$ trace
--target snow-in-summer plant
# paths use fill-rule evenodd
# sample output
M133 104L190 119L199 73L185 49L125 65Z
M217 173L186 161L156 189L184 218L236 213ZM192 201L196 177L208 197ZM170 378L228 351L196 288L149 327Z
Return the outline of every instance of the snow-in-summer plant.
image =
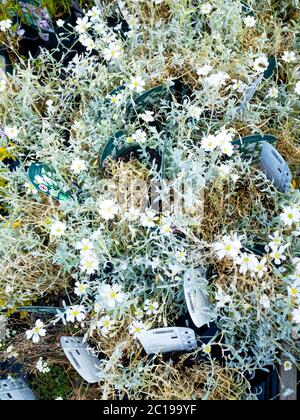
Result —
M44 370L43 357L37 349L48 336L66 328L81 333L107 356L100 379L102 397L113 398L127 394L133 397L167 398L167 393L160 394L160 383L166 371L173 382L173 397L218 398L215 386L218 376L229 390L228 397L251 398L245 375L278 362L282 351L292 363L300 363L296 345L300 330L300 191L293 188L287 193L279 193L254 161L235 153L232 141L251 134L274 134L278 139L277 147L290 163L295 179L299 174L299 81L293 77L295 66L299 61L294 20L282 26L283 9L271 10L268 1L248 1L252 14L247 14L243 2L236 0L193 1L187 0L143 1L96 2L73 27L56 22L65 32L61 39L75 33L85 51L66 60L66 51L59 62L44 48L38 58L16 63L13 74L0 77L0 148L19 162L11 172L3 160L0 164L1 218L0 243L0 308L13 317L16 308L50 302L61 308L56 315L39 315L21 328L22 338L36 348L37 369ZM183 360L177 367L160 360L155 367L143 356L137 337L144 330L177 324L187 313L183 290L184 274L203 266L208 269L207 281L197 279L210 301L209 317L217 328L217 334L208 341L196 331L199 346L195 353L207 360L190 368L191 381L184 394L179 392L181 383L188 383ZM63 182L71 198L60 201L39 191L29 183L28 168L34 161L50 165ZM115 159L113 154L101 165L101 152L118 131L126 133L116 140L123 147L137 146L141 159ZM263 79L253 97L241 113L237 112L250 86L266 69L271 56L277 59L274 77ZM156 86L163 86L163 95L141 110L138 97ZM9 24L0 22L8 48L17 49ZM165 175L149 155L149 148L164 156ZM128 32L120 25L110 27L108 17L116 15L128 23ZM222 362L215 360L214 349L221 349ZM205 386L200 387L197 374Z

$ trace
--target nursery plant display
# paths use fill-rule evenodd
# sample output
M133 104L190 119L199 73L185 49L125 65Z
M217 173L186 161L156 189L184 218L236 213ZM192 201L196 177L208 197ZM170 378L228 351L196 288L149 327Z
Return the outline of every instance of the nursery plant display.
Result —
M0 3L0 40L4 58L9 60L9 72L4 64L0 76L0 363L2 382L17 377L20 382L15 395L39 399L178 400L272 399L295 392L283 386L277 371L299 366L300 314L300 165L299 2L220 0L209 1L165 0L68 2L7 0ZM38 45L38 54L23 54L21 25L33 29ZM8 395L1 387L10 382L0 383L0 399ZM47 29L35 14L48 20Z

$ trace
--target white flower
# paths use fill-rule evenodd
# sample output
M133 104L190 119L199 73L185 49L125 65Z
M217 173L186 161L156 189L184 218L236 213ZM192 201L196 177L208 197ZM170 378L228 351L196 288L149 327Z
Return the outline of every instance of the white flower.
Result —
M85 309L82 305L76 305L69 307L66 312L66 321L74 323L76 321L81 322L86 318Z
M47 112L50 114L54 112L55 109L53 105L54 104L53 100L50 99L46 101L47 108Z
M59 397L55 398L55 400L63 400L63 398L62 397Z
M201 348L203 352L203 353L207 355L210 354L212 349L210 344L203 344L201 347Z
M216 303L217 307L222 308L223 308L228 304L232 302L232 299L230 295L224 294L223 290L220 288L219 287L215 295Z
M0 68L0 92L4 92L6 89L7 85L7 81L5 77L3 76L2 78L1 70Z
M187 254L185 250L183 249L179 249L176 253L176 260L180 261L184 261L186 258Z
M58 19L56 22L57 26L59 27L63 27L65 23L65 21L61 19Z
M300 269L299 267L294 271L293 275L290 276L291 279L295 281L299 281L300 284Z
M106 22L101 21L94 23L94 31L99 35L104 35L104 36L106 35L106 31L107 27L105 23Z
M84 295L84 293L85 295L88 288L88 285L84 283L76 282L75 285L74 293L78 296L80 297Z
M136 91L134 92L140 93L144 91L145 81L139 76L134 76L136 77L131 77L130 81L128 86L131 91Z
M115 218L119 211L119 207L111 200L105 200L101 202L100 202L99 206L98 211L101 217L105 220L111 220Z
M156 223L155 223L158 219L158 217L154 211L150 209L147 209L144 214L142 214L141 218L141 222L142 226L149 228L154 228L156 225Z
M240 239L237 237L237 233L232 236L225 236L222 238L222 242L218 242L213 244L213 247L219 258L219 259L228 258L236 258L238 255L242 246Z
M75 31L80 34L83 34L87 32L88 30L92 25L92 24L89 20L87 16L82 17L84 18L78 18L76 22Z
M213 69L213 67L211 65L207 64L205 65L196 69L197 73L200 77L203 76L208 76L208 75Z
M294 309L292 313L292 316L293 322L297 324L297 325L300 324L300 306L298 309Z
M108 47L104 49L103 53L105 61L116 61L122 57L123 52L122 48L120 44L116 42L111 42Z
M298 81L295 86L295 93L299 95L300 95L300 81Z
M203 111L203 109L198 106L194 105L192 105L188 107L188 113L190 117L198 121L199 120L201 115Z
M89 51L93 51L91 50L95 49L96 45L94 41L90 36L82 35L81 34L79 41L80 39L81 44Z
M296 281L295 283L288 287L288 294L291 299L295 299L299 300L300 296L300 282Z
M234 151L234 147L233 146L230 142L224 141L223 141L220 146L221 152L229 157L233 155Z
M248 270L249 271L252 271L255 266L257 265L258 261L256 257L252 254L244 253L242 255L235 260L236 264L240 265L240 270L239 270L241 274L246 274Z
M266 258L263 258L259 261L258 259L257 262L253 267L253 275L254 273L259 277L257 278L262 278L264 275L268 270L267 265L266 267L266 262L267 262Z
M86 272L89 276L90 275L94 273L98 270L99 266L99 260L94 252L88 252L83 255L81 260L80 263L80 269L82 272Z
M111 95L108 97L110 100L110 101L112 104L117 106L117 107L121 106L124 100L124 95L121 93L120 93L116 95Z
M126 220L133 222L139 219L141 215L140 211L137 209L133 207L130 207L127 212L125 212L124 216Z
M40 337L44 337L46 334L46 330L43 323L39 318L36 322L35 326L33 329L26 331L26 336L27 340L31 340L32 338L33 343L37 343L40 341Z
M247 16L247 17L243 19L244 23L247 28L254 28L256 25L256 21L254 17L252 16Z
M150 123L148 122L153 122L154 120L154 112L152 111L145 111L144 113L140 115L140 118L144 121Z
M151 301L148 299L147 299L144 304L144 310L145 310L147 315L153 315L157 314L159 305L159 303L155 301Z
M92 241L87 238L85 238L76 244L76 249L81 251L81 255L84 256L84 254L85 254L92 251L94 249L94 245Z
M87 168L86 162L83 160L79 158L77 158L72 161L70 169L71 169L71 171L77 175L81 173L81 172L86 170Z
M271 305L271 302L269 298L265 293L260 299L260 303L265 309L269 309Z
M6 357L11 358L18 358L19 355L17 351L15 351L15 349L13 345L11 345L7 347L6 352L9 355ZM1 341L1 337L0 335L0 339ZM8 332L7 330L6 333Z
M101 10L96 6L95 6L87 12L87 16L89 16L91 21L91 22L95 22L99 20L101 16Z
M292 363L289 361L285 361L284 364L284 371L291 371L293 367Z
M105 304L108 308L116 308L114 307L118 304L116 303L122 303L126 297L122 290L121 286L116 283L112 285L104 284L101 289L100 293L103 300Z
M268 91L267 97L271 98L272 99L277 99L279 95L279 91L278 88L274 87L271 87Z
M294 224L299 223L300 221L300 212L297 206L287 206L283 208L283 212L280 216L281 220L285 223L284 224L290 227Z
M295 52L293 52L285 51L282 57L282 60L287 63L290 64L288 63L293 63L297 61L297 57Z
M115 322L109 315L103 317L97 322L97 326L98 328L104 336L108 335L113 326Z
M200 8L200 12L205 15L209 15L212 11L213 7L210 3L207 3L203 4Z
M145 144L147 141L147 135L144 130L138 129L132 136L133 141L140 144Z
M235 92L236 91L240 93L243 92L245 84L240 80L234 79L232 81L233 85L232 83L232 88Z
M134 314L136 318L141 319L144 317L144 313L142 309L140 308L135 308L135 312Z
M160 227L159 225L160 232L161 234L166 236L170 236L173 231L172 230L171 225L171 221L166 217L162 217L160 221Z
M172 234L172 230L171 223L169 222L165 222L160 225L160 233L165 236L170 236Z
M56 221L52 223L51 228L51 235L53 236L60 237L64 235L66 231L67 227L65 223L58 221Z
M209 152L214 150L219 146L217 137L209 134L209 135L203 137L201 141L201 148L205 151Z
M205 78L203 84L204 86L207 85L212 88L219 89L226 84L226 81L230 78L228 74L224 72L219 72L214 74L213 74Z
M222 178L226 179L230 179L234 182L238 182L236 181L240 178L238 174L233 173L233 169L232 165L228 164L221 164L221 165L217 167L218 173L221 179Z
M30 195L31 194L38 194L38 190L30 183L26 182L28 183L25 183L25 186L27 190L26 189L26 194Z
M281 263L286 260L286 256L284 254L286 247L287 246L280 246L280 248L276 249L274 249L270 255L270 257L274 260L275 264L279 265L283 264Z
M11 140L12 140L16 139L19 133L19 132L18 128L14 126L15 127L10 127L6 126L4 129L4 134Z
M138 320L135 320L129 328L129 332L136 338L144 331L146 330L146 328L145 324Z
M0 31L4 32L10 29L12 25L12 21L11 19L8 19L0 21Z
M269 62L267 56L263 55L264 56L259 57L255 60L253 64L254 70L260 73L265 72L267 69L269 65Z
M36 362L36 367L39 372L45 374L50 372L50 369L47 362L44 362L42 358L40 357L37 363Z

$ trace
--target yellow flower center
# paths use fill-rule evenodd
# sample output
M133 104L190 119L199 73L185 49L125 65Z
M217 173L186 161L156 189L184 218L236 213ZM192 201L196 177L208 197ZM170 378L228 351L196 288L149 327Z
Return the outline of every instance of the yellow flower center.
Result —
M92 268L93 264L93 262L91 261L85 261L85 266L88 268Z
M297 288L291 288L291 295L293 296L297 296L298 295L298 291Z

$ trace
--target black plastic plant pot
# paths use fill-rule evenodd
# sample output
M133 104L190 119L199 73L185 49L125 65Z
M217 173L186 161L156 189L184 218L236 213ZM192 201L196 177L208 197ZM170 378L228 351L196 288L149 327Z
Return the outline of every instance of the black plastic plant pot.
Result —
M3 162L8 168L11 172L17 171L16 170L20 165L20 161L17 159L9 158L7 158L3 160Z
M250 379L249 381L251 385L251 389L253 393L257 396L258 400L264 400L262 401L278 399L279 389L279 380L276 368L271 366L267 368L268 372L262 370L258 370L255 374L254 378Z
M269 79L273 77L275 73L277 65L277 62L275 57L270 57L269 60L269 64L267 69L265 70L264 75L264 79Z
M178 103L183 104L184 100L188 98L190 98L193 93L193 91L180 79L176 79L175 81L174 79L174 84L170 89L173 96L174 94L174 96Z
M22 366L18 363L16 359L12 358L4 362L0 362L0 380L6 379L9 375L13 377L17 377L21 378L27 382L28 382L28 374L26 373L22 370Z
M107 18L107 22L108 26L109 27L116 31L123 40L126 40L128 33L130 29L128 22L119 14L120 15L115 14ZM114 28L118 28L117 30Z
M12 74L13 70L13 67L8 53L6 49L2 47L0 47L0 79L1 77L1 73L6 74Z
M249 17L248 16L252 17L255 16L255 15L252 8L246 3L248 2L241 2L242 6L242 11L245 15L245 16Z
M272 145L276 145L277 139L275 136L269 135L263 135L258 134L254 135L246 136L235 140L232 142L234 149L234 155L241 155L242 158L246 160L252 159L254 161L259 161L261 157L262 148L264 143L266 142Z
M78 54L85 52L85 48L78 40L77 35L69 35L58 42L58 38L66 29L54 25L45 7L42 7L42 2L34 0L20 0L19 2L22 7L22 20L20 30L24 32L19 42L19 53L23 56L29 58L29 57L38 58L42 48L52 51L55 59L60 62L64 56L63 65L65 66ZM77 18L83 15L79 3L75 0L70 0L70 12L60 17L65 21L65 25L75 25Z
M72 34L62 38L59 45L56 37L55 45L47 45L46 48L52 51L53 56L57 61L61 61L63 57L63 65L66 66L77 54L81 54L85 53L86 49L79 41L77 34ZM74 27L76 23L77 18L83 16L83 12L77 7L72 7L69 14L64 15L60 18L65 21L64 26L68 27L70 25ZM64 27L59 27L55 26L55 32L56 36L60 38L60 37L65 31Z
M50 16L46 7L43 7L41 0L17 0L22 12L22 18L19 31L23 32L19 45L19 50L20 54L29 57L29 55L36 57L39 53L39 48L49 45L55 46L56 40L54 27Z

